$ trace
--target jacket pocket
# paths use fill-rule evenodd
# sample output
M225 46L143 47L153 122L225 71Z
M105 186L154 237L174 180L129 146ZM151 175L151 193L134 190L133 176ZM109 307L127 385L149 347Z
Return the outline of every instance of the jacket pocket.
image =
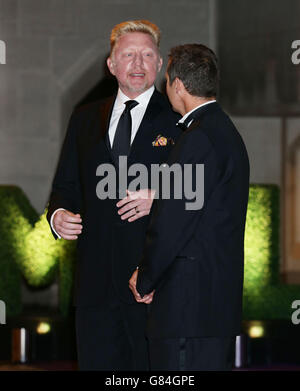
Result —
M178 256L174 259L176 260L183 261L191 261L196 260L197 257L193 256Z

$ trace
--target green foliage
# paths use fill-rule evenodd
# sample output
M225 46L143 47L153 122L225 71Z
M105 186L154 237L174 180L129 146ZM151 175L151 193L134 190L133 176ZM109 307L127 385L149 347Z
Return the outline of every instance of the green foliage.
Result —
M279 201L278 196L279 192L276 186L251 185L249 192L249 198L246 223L245 238L245 285L244 289L252 291L258 290L267 285L274 282L274 269L278 274L279 242L279 228L278 219L274 217L279 215Z
M251 185L250 187L245 236L245 263L244 286L244 319L252 320L279 319L290 319L292 311L291 304L294 300L300 297L300 286L295 286L280 284L279 279L279 259L280 255L279 250L279 190L277 186L273 185Z
M50 232L49 225L46 219L46 211L39 217L20 188L13 186L0 186L0 203L1 207L0 222L0 298L6 303L8 316L19 314L22 308L21 301L21 275L24 277L29 286L37 288L45 287L51 284L59 273L59 304L61 312L66 315L69 309L71 298L75 252L75 243L62 240L55 240Z
M0 299L6 303L7 316L19 314L22 308L21 299L21 275L18 266L18 257L25 245L24 240L26 236L30 231L38 216L36 212L30 204L27 198L20 188L13 186L0 186L0 203L1 207L0 212Z
M53 282L57 270L58 256L59 258L58 247L55 240L51 234L50 236L49 225L46 219L46 211L40 218L31 229L24 237L22 242L22 246L18 247L18 252L17 261L20 269L28 284L33 287L45 287Z
M249 320L260 320L283 319L291 319L291 315L295 310L290 307L293 301L300 298L300 285L273 284L262 288L260 292L256 291L249 293L244 292L244 308L243 318Z

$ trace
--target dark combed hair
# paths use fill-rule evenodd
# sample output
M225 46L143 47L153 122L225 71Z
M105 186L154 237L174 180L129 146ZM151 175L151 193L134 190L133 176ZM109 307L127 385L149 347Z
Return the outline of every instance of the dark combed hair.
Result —
M219 79L219 73L216 54L213 51L204 45L200 44L186 44L172 48L169 55L169 61L167 69L170 85L172 84L176 77L182 81L186 89L191 95L201 97L213 97L217 95Z

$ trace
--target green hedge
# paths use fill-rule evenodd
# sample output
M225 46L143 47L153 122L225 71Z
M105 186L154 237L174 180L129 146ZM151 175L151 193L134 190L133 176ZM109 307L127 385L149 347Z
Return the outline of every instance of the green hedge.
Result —
M75 242L62 240L55 241L50 231L46 218L46 211L39 217L20 188L13 186L0 186L0 203L1 207L0 220L0 299L5 301L8 315L16 315L22 310L20 289L21 275L25 278L29 285L36 288L48 286L58 277L59 285L59 307L62 314L67 315L72 302L72 291L75 260ZM250 185L245 237L245 268L244 291L244 319L252 320L275 319L290 319L292 312L291 303L295 300L300 298L300 286L283 285L279 281L279 188L274 185Z
M0 186L0 203L1 207L0 212L0 299L6 303L6 311L8 315L14 315L19 314L22 308L21 299L21 275L18 266L19 261L18 256L20 249L24 247L24 240L26 236L30 231L33 224L38 220L38 216L36 212L32 207L21 189L15 186Z
M279 202L279 190L278 186L272 185L250 185L249 197L245 235L245 262L244 285L244 319L251 320L282 319L290 319L292 314L291 303L295 300L300 298L300 285L286 285L280 283L279 258L280 260L279 235L279 217L280 213Z
M23 276L30 287L40 288L48 286L59 276L59 306L62 314L67 314L71 303L71 296L75 255L75 243L62 240L55 241L50 231L46 216L46 211L39 217L20 188L13 186L0 186L0 203L1 207L0 220L0 299L5 301L8 316L15 315L21 312L22 308L21 301L21 276Z

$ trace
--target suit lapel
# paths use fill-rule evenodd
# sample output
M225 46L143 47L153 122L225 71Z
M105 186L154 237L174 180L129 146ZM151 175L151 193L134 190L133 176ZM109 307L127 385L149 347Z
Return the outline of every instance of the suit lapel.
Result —
M163 108L160 102L161 98L160 93L155 89L151 98L148 105L141 123L131 146L129 157L134 159L135 150L139 145L143 144L143 139L145 134L150 131L154 131L154 127L153 123L158 114L160 113Z
M190 126L187 128L190 130L195 127L199 125L202 121L206 114L211 114L218 110L220 110L220 105L216 102L212 102L214 103L210 103L199 108L193 113L192 112L191 116L194 120Z
M103 141L107 148L111 156L112 157L111 149L108 129L109 131L109 125L112 112L116 96L113 96L108 98L101 104L100 109L100 140Z

